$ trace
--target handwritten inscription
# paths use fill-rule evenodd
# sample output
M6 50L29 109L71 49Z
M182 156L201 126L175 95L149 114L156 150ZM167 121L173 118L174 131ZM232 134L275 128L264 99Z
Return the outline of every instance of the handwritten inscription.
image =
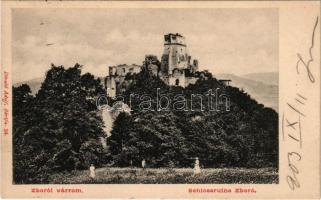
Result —
M293 102L287 103L288 109L286 115L283 112L282 119L282 133L283 141L287 140L287 143L291 143L298 147L297 149L301 150L303 143L302 136L301 117L305 117L306 115L303 110L306 103L309 100L301 94L297 93L295 97L293 98ZM297 167L302 157L299 151L291 151L287 153L287 161L289 172L286 178L289 186L291 190L293 190L300 187L300 183L297 175L299 174L299 168Z
M297 72L299 75L299 66L302 65L304 66L307 72L309 80L313 83L315 82L315 79L312 73L311 74L310 65L313 60L314 60L312 52L314 45L315 32L318 24L318 16L317 18L313 29L311 41L311 45L309 49L309 59L306 61L305 62L300 53L297 54L298 59L296 67L297 68Z
M289 175L287 175L287 182L290 188L293 190L300 187L300 184L298 179L297 176L299 173L299 171L296 165L297 163L295 162L299 162L301 159L301 155L299 153L295 152L289 152L288 155L288 165L290 169L291 174Z
M291 150L286 152L287 160L288 171L286 177L286 181L289 187L293 191L301 187L299 176L300 172L300 162L303 158L302 151L303 143L302 120L307 117L305 107L309 102L308 96L304 95L304 91L299 91L299 86L300 85L296 84L297 92L294 96L290 102L286 102L287 107L286 108L282 115L282 134L283 142L287 142L287 144L291 144ZM313 84L315 83L315 79L314 75L311 70L311 64L314 60L313 53L315 33L318 25L318 17L317 17L313 28L311 40L311 44L309 48L309 58L305 61L299 52L297 55L298 59L296 66L296 71L298 76L300 73L299 68L303 66L307 73L306 73L310 83ZM303 78L307 78L304 75Z

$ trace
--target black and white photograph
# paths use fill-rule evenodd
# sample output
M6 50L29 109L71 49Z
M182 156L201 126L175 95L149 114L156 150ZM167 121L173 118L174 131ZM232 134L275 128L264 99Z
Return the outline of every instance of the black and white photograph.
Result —
M279 184L279 11L274 8L136 8L41 8L13 8L12 13L12 180L14 185L37 184Z

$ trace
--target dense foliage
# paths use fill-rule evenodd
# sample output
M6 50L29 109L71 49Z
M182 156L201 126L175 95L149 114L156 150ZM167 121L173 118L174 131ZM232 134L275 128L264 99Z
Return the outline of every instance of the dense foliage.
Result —
M92 162L96 167L105 164L123 167L130 166L140 166L143 158L146 162L148 167L192 167L196 157L200 159L201 167L278 167L278 114L273 110L258 103L247 94L237 88L224 85L218 81L208 72L198 72L197 76L199 80L194 84L184 88L177 86L168 86L164 82L145 71L126 77L130 81L123 94L125 102L132 107L132 113L121 112L114 122L111 135L107 140L108 148L104 148L100 139L103 135L103 123L95 104L95 98L100 94L105 94L99 79L95 79L91 74L81 74L81 66L77 64L67 69L61 66L54 66L48 71L40 89L36 95L32 96L29 86L25 84L13 89L13 175L15 183L46 183L50 173L55 172L68 171L87 168ZM227 108L226 100L217 94L214 98L221 97L213 110L208 108L212 99L205 98L200 101L192 101L191 95L196 94L208 95L210 90L219 92L229 99ZM170 100L174 99L179 94L185 100L176 103L163 101L158 104L157 99L161 95L166 95ZM185 107L183 110L170 108L164 110L168 104L177 108ZM133 94L140 98L129 98Z
M141 73L134 77L133 83L123 95L128 99L132 93L145 98L131 98L130 103L133 111L131 115L123 113L116 119L111 137L107 139L113 158L113 165L118 166L140 165L141 160L145 159L149 167L192 167L195 157L199 157L202 167L277 167L278 163L278 114L273 110L258 103L247 94L237 88L224 85L211 76L198 81L194 84L185 88L165 85L159 78ZM167 110L157 110L157 98L160 94L174 99L174 95L181 94L185 100L186 109L178 111L172 108ZM218 101L216 109L209 109L209 98L204 98L200 101L192 101L190 97L194 94L207 94L209 90L216 91L217 89L223 94L230 99L230 105L228 110L223 102ZM205 109L200 110L203 104ZM170 106L176 103L171 102Z
M15 183L33 183L46 182L50 172L55 171L70 170L87 168L91 163L98 165L106 161L101 142L99 137L103 136L102 121L97 112L94 98L99 94L104 92L99 81L89 74L81 75L81 66L77 64L73 67L66 69L61 66L58 67L54 66L47 72L46 77L40 89L34 98L31 94L29 86L25 84L13 89L13 175Z

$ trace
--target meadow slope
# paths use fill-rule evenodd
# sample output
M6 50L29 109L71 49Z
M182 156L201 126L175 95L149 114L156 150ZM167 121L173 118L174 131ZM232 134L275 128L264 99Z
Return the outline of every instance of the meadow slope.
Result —
M100 168L96 170L96 176L94 180L90 179L88 170L67 172L51 175L49 183L54 184L192 184L247 184L274 184L278 183L278 174L276 170L272 168L253 169L237 168L219 168L203 169L200 175L193 175L193 169L189 168L161 168L155 169L149 168L144 170L140 168Z

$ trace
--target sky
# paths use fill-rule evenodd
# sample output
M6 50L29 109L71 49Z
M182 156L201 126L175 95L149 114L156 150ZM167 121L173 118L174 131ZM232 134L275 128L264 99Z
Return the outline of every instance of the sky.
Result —
M13 82L15 83L41 77L45 75L51 64L60 65L71 67L76 63L83 65L83 72L89 72L97 76L106 76L108 71L108 66L123 64L142 64L146 54L155 54L160 60L163 50L164 33L179 33L185 36L188 52L194 59L198 59L201 70L207 69L214 74L227 73L238 75L253 73L278 72L278 9L239 8L235 9L193 9L189 8L181 9L143 9L131 8L109 9L101 8L83 9L79 8L75 9L66 8L54 9L17 8L12 11Z

